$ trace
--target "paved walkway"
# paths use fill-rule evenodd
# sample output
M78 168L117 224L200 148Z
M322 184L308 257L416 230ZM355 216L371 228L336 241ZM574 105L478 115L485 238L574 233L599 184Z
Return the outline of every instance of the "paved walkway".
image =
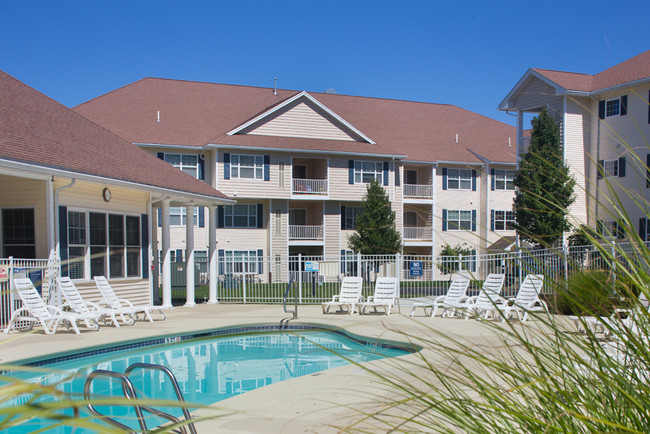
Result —
M378 409L393 393L373 376L357 366L349 365L271 385L216 403L222 417L199 424L199 432L259 433L338 432L337 427L347 427L361 418L360 411ZM167 312L167 321L139 322L134 326L124 326L118 329L108 326L98 331L83 330L80 336L64 331L55 335L45 335L40 328L33 333L11 331L9 335L0 334L0 363L10 363L17 360L125 341L205 329L255 324L278 324L282 319L292 316L284 313L280 305L219 304L215 305L201 305L191 308L179 307ZM460 339L468 345L478 345L495 348L501 341L491 329L474 320L430 318L426 317L412 318L396 313L390 316L378 315L353 315L339 314L323 315L320 306L299 306L299 318L290 324L322 324L341 327L350 332L370 338L381 338L402 341L410 340L424 344L425 348L421 354L414 354L367 363L374 371L400 375L403 366L410 362L416 363L423 356L430 360L436 360L436 344L448 339ZM427 372L409 364L409 370L416 369L415 373L424 377ZM445 337L438 336L437 331L443 332Z

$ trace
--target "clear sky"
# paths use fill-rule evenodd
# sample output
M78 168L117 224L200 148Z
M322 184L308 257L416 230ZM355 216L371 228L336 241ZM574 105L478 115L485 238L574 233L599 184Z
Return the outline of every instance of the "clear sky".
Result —
M514 125L514 118L496 110L497 106L530 66L594 74L650 49L650 0L612 1L593 0L437 1L376 0L318 1L314 0L228 1L50 0L46 1L0 0L0 69L67 106L73 106L147 76L268 87L272 87L275 76L280 88L321 92L331 87L342 94L453 104Z

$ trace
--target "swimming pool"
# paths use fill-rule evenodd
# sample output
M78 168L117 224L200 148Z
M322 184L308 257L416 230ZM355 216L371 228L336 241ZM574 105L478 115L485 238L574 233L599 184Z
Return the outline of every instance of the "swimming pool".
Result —
M354 362L362 362L401 355L417 350L411 346L382 341L369 341L337 330L308 326L294 326L289 330L280 330L276 325L217 330L174 336L166 336L142 342L132 342L107 348L98 348L80 353L58 355L45 360L32 360L28 364L37 369L43 368L43 372L13 373L18 377L43 384L58 384L58 388L66 393L82 396L85 379L90 372L99 369L122 372L131 364L140 362L164 365L172 370L180 385L186 401L206 405L267 385L345 365ZM143 372L131 377L139 395L159 399L174 399L172 384L160 373ZM116 380L98 379L93 382L93 396L121 396L121 385ZM7 431L13 433L23 433L50 426L52 422L36 420ZM132 408L101 408L103 413L110 413L122 422L133 417ZM61 427L46 432L59 433L72 433L72 428ZM25 401L28 397L14 398L15 405ZM138 427L132 419L128 426ZM174 409L173 413L180 415L180 409ZM76 433L89 431L76 429Z

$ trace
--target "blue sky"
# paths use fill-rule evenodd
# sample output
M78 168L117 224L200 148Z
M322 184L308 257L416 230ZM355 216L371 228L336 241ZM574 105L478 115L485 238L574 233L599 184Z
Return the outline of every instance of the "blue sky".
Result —
M514 125L514 118L495 108L530 66L594 74L650 48L648 28L650 1L553 0L539 1L326 1L164 1L112 0L60 1L0 0L0 69L69 107L148 76L269 87L277 76L279 88L319 92L332 88L342 94L453 104Z

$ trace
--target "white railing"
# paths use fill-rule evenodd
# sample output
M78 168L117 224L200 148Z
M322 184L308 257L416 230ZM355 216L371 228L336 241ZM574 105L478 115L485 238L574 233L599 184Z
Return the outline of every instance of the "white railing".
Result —
M432 227L404 227L404 239L427 240L432 240Z
M319 240L323 239L323 226L321 225L316 226L300 225L289 225L289 239L310 240Z
M293 183L292 192L295 194L315 194L322 195L328 193L328 181L320 179L293 179Z
M433 198L433 185L426 185L404 184L404 197L419 198Z

